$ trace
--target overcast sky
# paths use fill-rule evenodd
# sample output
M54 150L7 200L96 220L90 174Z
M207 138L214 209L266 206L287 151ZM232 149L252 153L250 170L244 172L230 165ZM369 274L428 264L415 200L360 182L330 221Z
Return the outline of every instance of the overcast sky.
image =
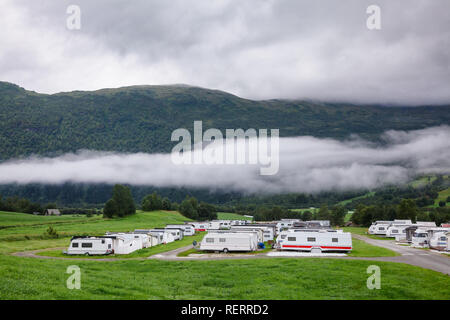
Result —
M219 0L136 0L132 1L104 0L32 0L1 0L0 5L0 80L16 83L27 89L47 93L76 90L86 90L142 84L165 84L182 83L223 90L248 98L258 99L277 98L307 98L320 100L377 103L396 103L409 105L450 103L450 0L350 0L344 1L300 0ZM81 30L69 30L66 26L68 4L77 4L81 9ZM370 30L366 27L367 7L376 3L381 9L381 30Z

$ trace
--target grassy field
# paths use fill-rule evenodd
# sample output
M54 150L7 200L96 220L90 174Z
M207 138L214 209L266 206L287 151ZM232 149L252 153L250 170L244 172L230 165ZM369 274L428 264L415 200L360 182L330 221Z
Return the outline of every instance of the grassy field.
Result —
M106 262L96 261L68 261L0 256L0 299L450 299L450 278L439 273L403 264L367 261L356 261L332 259L253 259L226 261L192 261L172 262L151 260ZM67 273L65 268L75 264L81 268L81 290L70 290L66 288ZM381 290L368 290L366 286L368 266L377 264L381 269Z
M338 228L343 230L346 232L351 232L351 233L365 236L369 238L380 240L391 240L394 238L386 238L386 237L369 234L366 232L368 232L368 228L362 227L341 227L343 228Z
M444 201L445 202L450 195L450 188L448 188L443 190L438 193L438 197L435 200L434 207L438 207L440 201ZM446 206L449 206L450 204L450 203L446 203Z
M218 219L223 220L248 220L249 218L242 215L241 215L234 213L218 212L217 215L218 215Z
M46 225L40 225L40 220L48 217L37 217L36 224L0 229L0 299L450 299L450 277L439 273L404 264L356 260L318 259L311 258L301 259L278 258L274 259L250 259L211 261L165 261L142 259L126 259L118 261L97 261L93 258L73 260L41 259L11 256L11 252L67 246L69 238L47 239L24 239L16 235L40 235L50 222L45 219ZM162 226L166 223L179 222L187 220L177 212L142 212L130 217L115 220L71 221L53 226L65 234L86 232L125 231L138 228ZM167 245L150 248L131 254L128 258L141 258L191 243L200 234ZM381 268L382 290L367 290L367 267L374 264ZM81 290L68 290L65 282L69 276L66 272L69 265L78 265L81 270ZM386 255L390 253L354 240L353 256ZM31 218L16 216L15 221ZM62 254L59 250L45 254ZM5 215L0 218L9 221ZM9 232L15 229L17 234Z
M348 255L348 256L359 257L381 257L398 256L399 254L391 250L384 248L376 246L371 245L361 240L354 238L352 240L353 249Z
M97 216L87 217L84 215L73 215L51 216L46 216L27 214L11 212L0 211L0 229L7 227L30 226L45 225L49 223L53 224L66 223L70 223L91 222L101 220L102 218L101 216Z
M371 197L376 193L374 192L369 192L365 194L360 196L345 200L341 201L338 203L336 204L344 206L353 201L354 200L362 199L364 198Z
M61 236L69 236L82 234L97 235L103 234L107 231L117 232L120 231L124 232L131 231L137 228L146 228L163 227L167 224L171 224L182 223L189 220L177 212L173 211L164 211L144 212L138 211L137 214L124 218L105 219L96 217L90 218L81 218L58 225L55 221L47 220L50 217L40 216L35 216L23 214L21 215L31 216L26 218L39 218L38 224L32 225L25 225L0 229L0 242L3 240L26 240L41 237L51 224ZM7 219L2 217L5 213L0 213L0 220Z

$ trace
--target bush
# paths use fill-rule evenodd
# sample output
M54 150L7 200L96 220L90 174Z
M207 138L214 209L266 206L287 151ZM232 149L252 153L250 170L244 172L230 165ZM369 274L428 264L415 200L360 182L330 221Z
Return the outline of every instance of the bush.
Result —
M50 225L44 233L44 237L47 238L58 238L58 234L56 230L57 229L55 229L51 226Z

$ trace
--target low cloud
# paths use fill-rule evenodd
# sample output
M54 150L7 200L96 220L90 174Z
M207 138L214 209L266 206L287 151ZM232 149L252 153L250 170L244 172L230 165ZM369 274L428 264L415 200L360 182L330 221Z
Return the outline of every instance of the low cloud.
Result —
M81 183L122 183L160 187L189 187L206 188L212 190L235 191L250 193L317 192L331 190L347 190L378 187L387 184L404 183L419 173L450 173L450 126L443 126L413 131L387 131L380 137L383 143L376 144L354 137L345 141L318 138L306 136L287 138L280 138L279 171L275 176L260 176L260 165L176 165L172 163L170 154L122 154L111 152L81 151L52 158L33 157L20 160L12 160L0 164L0 183L5 184L13 183L24 184L32 183L59 184L66 182Z

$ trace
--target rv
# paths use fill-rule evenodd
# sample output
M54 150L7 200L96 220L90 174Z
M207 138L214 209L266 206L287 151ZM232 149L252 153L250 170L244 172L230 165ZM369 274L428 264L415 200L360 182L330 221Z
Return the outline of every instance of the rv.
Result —
M69 255L106 255L114 253L113 244L113 237L80 237L76 236L72 238L68 249L65 253Z
M229 229L231 225L231 221L229 220L214 220L209 223L208 230L210 229L214 230L225 229Z
M167 228L177 228L182 229L184 237L185 236L192 236L195 234L195 230L193 226L188 224L170 224L165 227Z
M184 236L184 233L182 228L173 228L167 227L163 229L166 230L167 230L173 234L174 240L182 240Z
M219 231L220 232L208 232L202 240L200 244L200 250L211 251L221 251L225 252L234 251L255 251L257 248L257 243L256 234L252 232L233 232L227 231L223 232Z
M245 220L231 220L230 224L231 226L240 225L246 225L247 223L247 221Z
M319 253L325 251L339 251L348 252L352 250L352 242L351 233L347 232L342 232L342 230L300 229L289 229L291 230L281 232L276 241L276 248L283 250L309 251L315 253Z
M448 251L449 249L449 245L448 247L450 233L448 232L437 232L430 238L429 245L430 248L442 251Z
M151 229L147 231L152 235L158 237L158 240L160 244L165 244L170 243L175 241L175 239L171 231L170 230L158 229Z
M385 235L386 233L387 228L391 225L392 221L376 221L372 223L373 224L369 227L368 232L370 234L380 234Z
M163 235L159 233L151 232L151 230L149 229L137 229L133 232L136 234L144 234L148 236L148 240L151 246L159 245L159 244L163 243Z

